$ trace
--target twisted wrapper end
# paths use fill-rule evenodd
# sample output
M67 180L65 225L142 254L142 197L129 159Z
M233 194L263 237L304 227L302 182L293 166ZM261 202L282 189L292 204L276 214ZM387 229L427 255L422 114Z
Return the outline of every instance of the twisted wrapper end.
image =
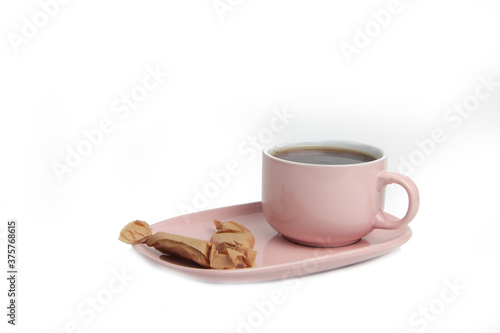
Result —
M120 232L119 240L125 243L133 245L137 244L141 244L146 242L152 234L152 229L149 224L143 221L137 220L127 224Z

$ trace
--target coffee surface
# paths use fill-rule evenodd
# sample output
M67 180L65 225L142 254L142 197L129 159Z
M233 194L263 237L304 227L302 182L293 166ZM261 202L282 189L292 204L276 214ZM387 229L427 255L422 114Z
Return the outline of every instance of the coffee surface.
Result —
M343 165L363 163L373 161L377 158L373 156L359 151L341 148L329 147L306 147L302 148L289 148L277 151L271 155L281 159L294 162L311 164L332 165Z

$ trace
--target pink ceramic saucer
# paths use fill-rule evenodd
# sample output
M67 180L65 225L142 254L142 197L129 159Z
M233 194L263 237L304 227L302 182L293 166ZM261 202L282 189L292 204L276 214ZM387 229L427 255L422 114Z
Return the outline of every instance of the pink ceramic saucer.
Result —
M262 212L261 202L256 202L220 208L189 214L165 220L152 225L153 232L162 231L200 239L209 240L215 229L213 222L214 218L223 221L233 220L244 225L254 234L256 241L254 249L258 252L256 263L258 267L229 270L221 270L207 269L192 263L165 255L143 244L133 245L135 249L143 255L160 264L200 280L215 282L251 282L281 279L329 270L353 264L377 257L397 248L406 242L412 235L411 229L406 225L396 229L388 230L376 229L355 244L334 248L326 248L310 247L296 244L284 239L273 229L267 223Z

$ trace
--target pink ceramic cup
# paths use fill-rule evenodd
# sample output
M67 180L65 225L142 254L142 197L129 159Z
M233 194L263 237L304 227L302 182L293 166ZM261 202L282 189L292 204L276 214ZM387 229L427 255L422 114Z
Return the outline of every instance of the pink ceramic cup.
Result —
M419 195L417 187L411 179L403 175L386 171L387 157L383 151L370 145L344 141L325 141L321 142L303 142L268 148L263 151L262 196L263 213L269 224L285 238L296 243L312 246L331 247L348 245L356 242L376 228L385 229L392 229L408 223L415 217L419 204ZM284 149L301 147L335 147L364 152L374 157L374 161L343 165L327 165L293 162L277 158L272 154ZM399 184L408 192L409 206L405 216L401 219L390 218L384 211L385 186L394 183Z

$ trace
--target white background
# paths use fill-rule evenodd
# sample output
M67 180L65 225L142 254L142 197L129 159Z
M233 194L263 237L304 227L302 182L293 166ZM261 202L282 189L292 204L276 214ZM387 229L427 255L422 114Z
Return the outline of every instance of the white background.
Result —
M0 5L0 174L1 266L5 272L7 220L18 220L18 326L7 325L7 280L0 278L0 332L104 332L159 331L186 332L237 332L243 320L264 318L239 332L333 331L344 332L500 332L500 290L500 215L499 211L500 75L500 3L492 0L448 1L402 0L382 28L372 15L388 8L390 1L223 1L230 8L220 16L211 1L84 1L72 0L51 8L52 16L41 13L43 1L3 1ZM369 262L294 280L294 290L289 280L249 284L212 284L192 280L153 264L116 239L122 226L137 218L153 223L182 214L181 204L191 205L195 191L210 182L209 173L224 169L229 160L238 160L242 171L203 206L207 209L260 200L260 156L242 155L238 148L267 129L277 110L294 115L284 129L273 134L272 142L311 139L344 139L371 143L388 151L391 171L405 171L418 183L422 206L411 226L415 235L399 250ZM137 88L148 74L146 68L157 68L170 74L127 115L114 112L113 102ZM65 162L69 151L85 141L84 131L96 129L105 118L114 126L77 165L58 177L53 165ZM448 111L455 104L474 101L475 91L487 92L479 77L497 82L488 95L463 116ZM392 185L387 192L387 210L402 215L407 201L403 191ZM116 274L125 274L128 280L96 311L88 305L92 298L104 297ZM274 289L284 293L284 300L267 316L258 313L256 303L268 301ZM340 46L356 42L358 52L346 58ZM358 29L373 28L365 45ZM402 160L413 158L412 170L404 169ZM30 33L26 25L37 19L38 28ZM436 130L441 142L428 142ZM460 285L453 294L450 283Z

